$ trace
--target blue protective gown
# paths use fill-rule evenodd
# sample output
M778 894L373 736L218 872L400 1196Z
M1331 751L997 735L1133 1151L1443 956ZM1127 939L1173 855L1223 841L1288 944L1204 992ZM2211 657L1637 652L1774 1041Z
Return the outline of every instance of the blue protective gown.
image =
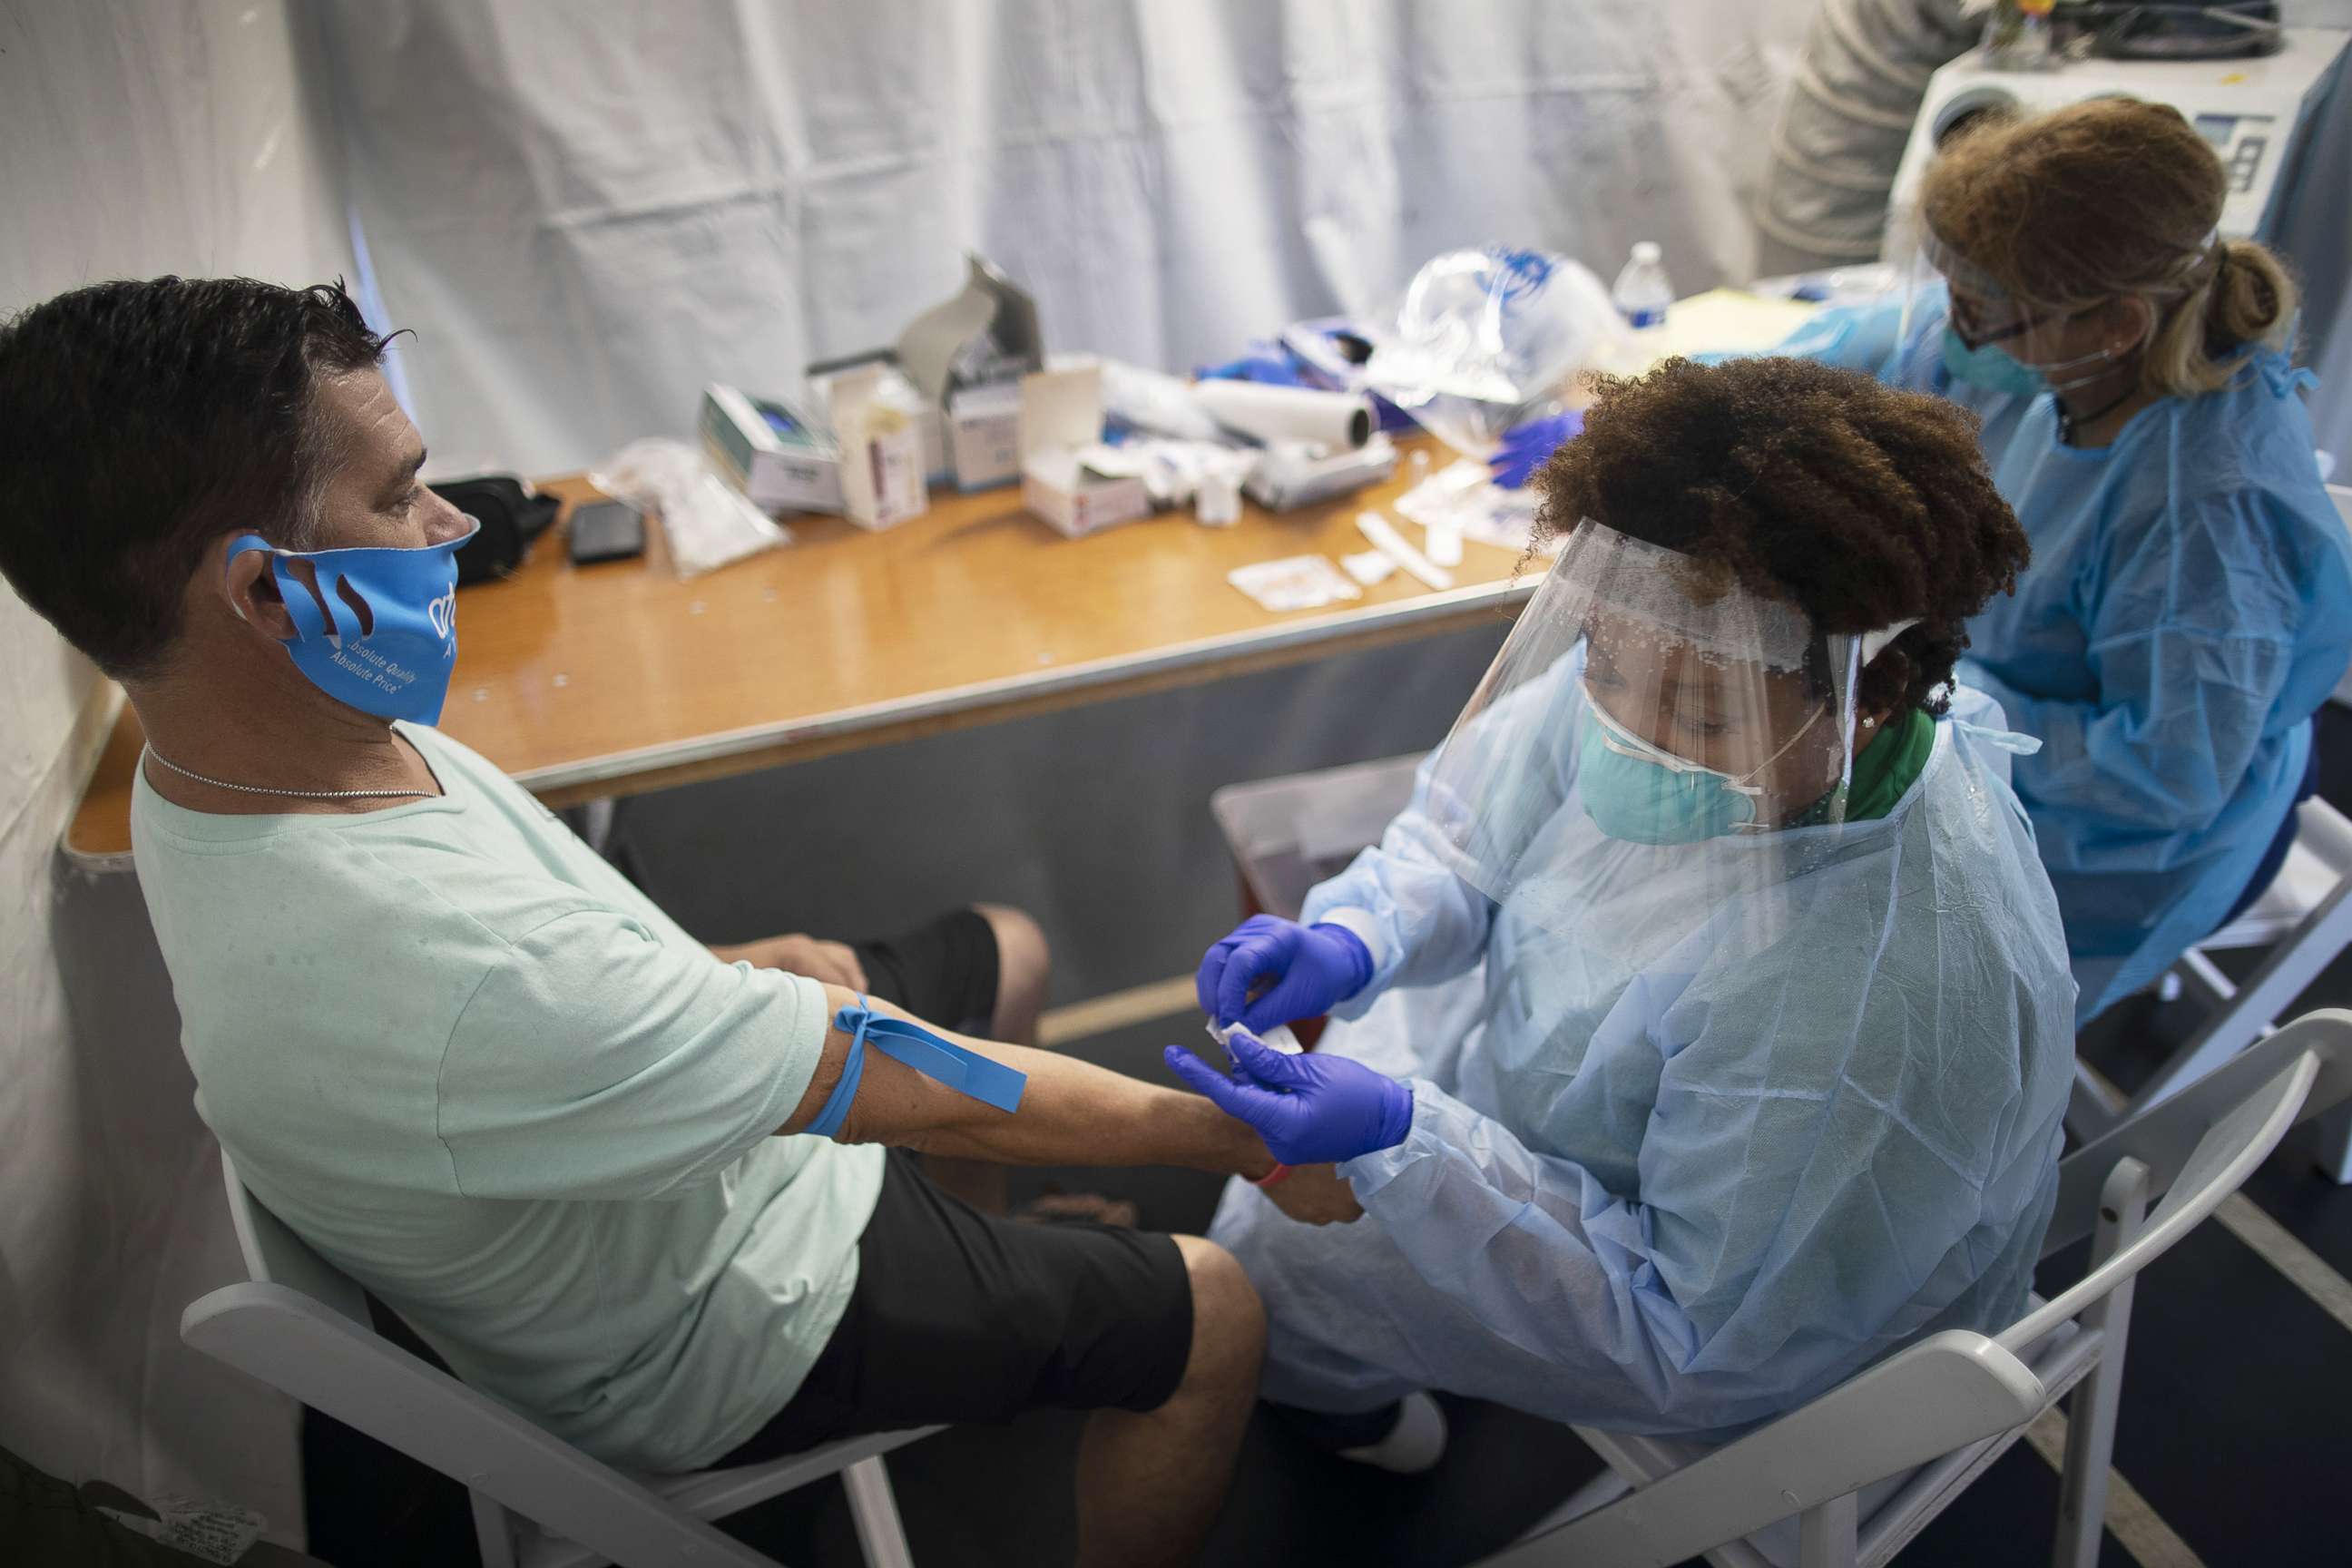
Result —
M2224 921L2292 808L2312 745L2311 720L2352 657L2352 543L2316 473L2312 428L2297 391L2313 381L2280 353L2261 353L2229 388L2195 397L2168 397L2136 415L2108 447L2079 450L2059 441L2055 399L1994 395L1952 379L1940 363L1941 309L1927 310L1908 342L1896 342L1896 306L1825 311L1782 347L1954 399L1979 412L1996 482L2031 539L2034 556L2013 597L1997 597L1972 623L1961 679L1996 698L2015 727L2044 743L2013 770L2064 917L2083 1022L2153 980Z
M1294 1224L1246 1183L1230 1184L1210 1233L1242 1260L1270 1310L1267 1394L1311 1409L1369 1409L1415 1388L1443 1388L1619 1431L1717 1436L1798 1405L1920 1333L2002 1326L2022 1305L2053 1201L2072 1059L2071 989L2056 909L2006 775L2010 738L1969 721L1999 721L1983 700L1965 692L1918 778L1885 819L1666 848L1593 843L1566 753L1549 797L1511 802L1538 842L1564 847L1498 906L1444 868L1418 805L1306 905L1307 921L1337 920L1367 936L1377 973L1322 1042L1411 1082L1415 1119L1405 1142L1340 1166L1367 1213L1352 1225ZM1558 680L1513 696L1522 720L1572 745L1581 670L1578 655ZM1834 848L1790 879L1774 877L1795 835L1828 833Z

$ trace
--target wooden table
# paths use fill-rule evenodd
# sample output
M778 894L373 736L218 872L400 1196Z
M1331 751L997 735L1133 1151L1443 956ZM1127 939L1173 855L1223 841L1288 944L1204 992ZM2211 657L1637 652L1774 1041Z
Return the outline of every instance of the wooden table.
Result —
M790 518L793 543L688 582L675 578L658 527L644 560L573 567L559 531L543 537L514 578L460 591L458 662L441 726L555 806L635 794L1081 704L1160 690L1509 618L1541 574L1515 552L1470 542L1452 591L1433 592L1402 572L1331 611L1270 615L1224 580L1234 566L1314 551L1336 558L1369 548L1352 524L1358 510L1385 506L1419 478L1408 457L1388 485L1280 516L1251 507L1232 529L1205 529L1185 513L1168 513L1081 540L1066 540L1022 510L1017 489L935 494L928 514L877 535L835 518ZM128 868L130 790L143 736L126 705L66 835L68 857L93 870ZM593 493L583 479L551 483L568 506ZM1402 444L1442 468L1451 455L1419 438Z

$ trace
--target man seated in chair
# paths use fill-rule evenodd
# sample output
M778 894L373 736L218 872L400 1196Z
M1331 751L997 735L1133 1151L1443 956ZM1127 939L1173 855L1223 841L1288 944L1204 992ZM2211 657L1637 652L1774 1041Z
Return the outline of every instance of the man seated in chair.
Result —
M796 937L717 952L692 939L496 767L434 731L455 658L455 551L474 525L417 481L426 450L378 371L383 345L342 289L166 278L76 289L0 325L0 569L26 601L125 688L149 737L135 788L132 833L142 888L176 994L200 1108L257 1199L409 1321L465 1380L610 1463L659 1472L742 1463L862 1433L1007 1417L1039 1405L1095 1409L1078 1476L1081 1558L1116 1564L1189 1561L1217 1508L1255 1388L1264 1331L1259 1302L1229 1254L1198 1237L1010 1222L950 1196L905 1152L993 1163L1169 1163L1260 1177L1274 1164L1255 1135L1202 1100L1028 1048L909 1026L914 1015L1019 1036L1034 1021L1045 957L1035 926L1012 910L963 911L900 942L852 950Z

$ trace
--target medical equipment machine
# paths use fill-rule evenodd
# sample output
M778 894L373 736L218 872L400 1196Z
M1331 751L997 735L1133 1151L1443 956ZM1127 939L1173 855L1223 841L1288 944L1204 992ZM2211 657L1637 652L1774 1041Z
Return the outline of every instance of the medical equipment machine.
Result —
M2026 72L1990 70L1974 50L1935 72L1920 107L1895 182L1890 211L1898 216L1915 205L1927 166L1939 143L1973 116L1990 111L2041 112L2096 97L2124 97L2171 104L2213 144L2230 174L2230 188L2219 230L2224 237L2268 237L2273 233L2305 137L2351 34L2329 29L2289 28L2281 52L2263 58L2189 62L2086 59L2052 70Z

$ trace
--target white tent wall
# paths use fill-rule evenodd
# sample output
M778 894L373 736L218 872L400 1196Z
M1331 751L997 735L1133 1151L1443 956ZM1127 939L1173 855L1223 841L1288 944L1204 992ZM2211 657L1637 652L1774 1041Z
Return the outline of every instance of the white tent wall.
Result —
M1685 289L1749 275L1754 244L1747 207L1810 0L1683 0L1659 6L1528 0L1141 0L1077 6L1049 0L720 0L656 5L642 0L394 0L334 7L324 18L354 191L390 320L419 333L403 357L437 471L574 468L643 434L688 435L704 381L790 391L807 362L887 343L908 317L959 285L963 248L985 253L1037 297L1047 343L1181 371L1312 312L1371 303L1441 248L1489 242L1549 246L1612 276L1636 238L1661 240L1674 280Z
M0 588L0 1446L70 1481L103 1477L142 1495L175 1489L232 1498L267 1512L281 1539L299 1540L292 1405L182 1348L175 1329L182 1306L238 1269L212 1142L195 1114L169 993L132 879L92 882L61 868L58 837L114 710L115 691L5 588ZM300 282L352 271L333 136L287 0L241 5L0 0L0 314L81 284L123 276L234 273Z

